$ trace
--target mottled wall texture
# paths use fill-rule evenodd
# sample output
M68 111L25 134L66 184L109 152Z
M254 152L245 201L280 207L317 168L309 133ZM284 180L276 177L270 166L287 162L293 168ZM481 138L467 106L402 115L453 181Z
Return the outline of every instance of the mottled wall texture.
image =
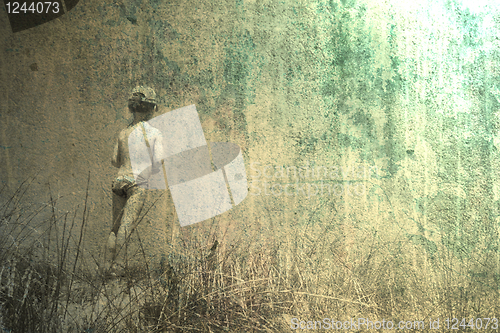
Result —
M253 240L265 242L269 231L306 225L312 238L318 225L335 224L345 239L345 255L355 261L357 245L369 236L394 242L413 243L431 257L441 245L452 255L462 259L479 246L487 251L497 251L498 240L500 185L499 179L500 75L499 55L500 14L492 0L489 7L470 7L457 0L435 1L316 0L312 1L235 0L208 1L186 0L81 0L75 8L57 20L15 34L11 32L5 12L1 12L0 175L5 197L31 175L38 174L25 198L33 204L48 202L50 192L58 201L58 210L71 211L83 203L89 178L89 223L86 229L98 243L105 239L111 225L111 200L110 183L115 171L110 162L115 135L131 121L125 98L137 84L152 85L160 99L160 113L191 104L197 105L207 141L232 141L243 149L250 189L247 199L230 212L209 223L230 227L226 237L254 230ZM172 206L164 196L151 212L150 225L170 224ZM190 230L202 230L204 221Z

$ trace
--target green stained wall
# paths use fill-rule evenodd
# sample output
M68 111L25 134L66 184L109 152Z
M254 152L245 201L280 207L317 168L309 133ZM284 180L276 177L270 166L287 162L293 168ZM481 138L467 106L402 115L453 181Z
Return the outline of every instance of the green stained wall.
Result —
M96 232L96 243L107 234L111 218L109 185L115 171L110 164L114 135L131 120L125 102L131 88L138 84L152 85L161 99L161 112L195 103L208 141L231 141L242 147L249 181L261 190L259 195L251 188L248 198L231 213L220 217L221 226L238 220L236 229L269 228L315 223L339 224L346 237L346 249L355 249L360 236L383 231L389 239L411 240L431 251L440 243L461 258L482 242L484 248L496 248L499 189L498 172L500 76L496 35L500 27L496 8L474 13L456 1L424 2L323 0L311 1L170 1L138 0L129 2L82 0L73 10L61 18L38 27L12 35L5 16L1 22L0 157L0 179L12 192L25 177L41 169L28 200L39 202L48 200L48 182L59 197L62 211L81 203L90 171L91 226ZM279 167L303 166L343 168L327 175L306 177L300 183L335 186L363 184L345 195L326 193L311 195L265 192L262 183L265 179L277 189L296 180L276 174ZM352 174L345 171L362 166L373 173ZM157 213L165 219L169 205L166 201ZM273 176L266 178L262 173L266 166Z

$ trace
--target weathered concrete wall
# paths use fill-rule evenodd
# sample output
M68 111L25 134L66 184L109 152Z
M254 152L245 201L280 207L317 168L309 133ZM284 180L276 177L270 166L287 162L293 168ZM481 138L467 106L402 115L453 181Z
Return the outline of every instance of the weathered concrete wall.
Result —
M88 229L93 230L96 241L104 239L111 223L110 181L115 171L110 163L114 137L131 120L125 104L130 89L139 83L153 86L161 99L161 112L196 103L208 141L231 141L242 147L251 186L249 197L235 211L219 218L215 223L238 223L236 228L280 226L310 221L343 221L349 244L354 244L358 232L389 229L401 238L415 240L431 248L437 234L453 249L456 243L465 251L497 228L499 189L497 140L499 97L498 47L493 36L500 28L496 9L472 12L454 1L356 1L351 0L313 1L155 1L151 0L115 1L81 0L78 6L58 20L12 35L5 14L1 15L0 159L0 180L12 191L30 174L40 171L27 200L38 202L48 201L48 183L64 212L82 203L90 171L91 220ZM280 172L280 167L328 167L327 173L303 174L297 178ZM163 201L155 214L163 217L172 206ZM164 220L153 214L152 220Z

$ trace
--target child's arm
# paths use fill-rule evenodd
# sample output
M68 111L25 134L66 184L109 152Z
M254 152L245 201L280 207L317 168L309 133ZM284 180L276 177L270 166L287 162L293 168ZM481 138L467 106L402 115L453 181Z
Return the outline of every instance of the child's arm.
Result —
M120 145L120 141L122 140L117 139L115 145L114 152L111 161L112 165L118 168L121 166L121 159L120 150L121 152Z
M154 144L153 147L153 174L156 173L160 171L161 164L164 157L163 154L164 154L163 147L163 138L160 132L155 138Z

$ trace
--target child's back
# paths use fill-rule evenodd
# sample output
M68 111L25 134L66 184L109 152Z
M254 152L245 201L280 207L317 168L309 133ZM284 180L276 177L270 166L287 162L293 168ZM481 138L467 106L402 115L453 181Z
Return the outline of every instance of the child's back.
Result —
M129 126L121 131L115 146L115 152L112 160L112 164L119 169L117 173L117 179L123 178L135 182L140 186L146 183L151 173L159 171L159 164L161 163L162 145L162 136L160 131L147 123L142 121L134 125Z

